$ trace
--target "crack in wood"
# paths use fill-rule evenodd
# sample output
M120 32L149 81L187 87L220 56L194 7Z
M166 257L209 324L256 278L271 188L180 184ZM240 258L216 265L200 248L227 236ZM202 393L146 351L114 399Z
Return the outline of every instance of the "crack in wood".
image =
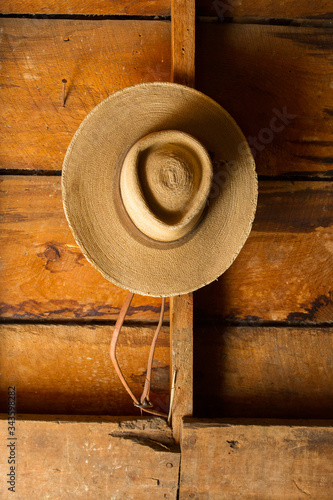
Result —
M301 488L299 486L294 479L293 481L298 490L304 494L311 497L311 494L305 491Z

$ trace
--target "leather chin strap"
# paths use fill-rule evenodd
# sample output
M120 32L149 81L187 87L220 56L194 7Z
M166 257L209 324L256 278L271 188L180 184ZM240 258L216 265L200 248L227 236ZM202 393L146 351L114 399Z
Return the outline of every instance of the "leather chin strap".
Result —
M162 326L165 306L165 299L163 296L162 301L159 322L154 335L150 349L147 367L146 378L143 391L139 401L130 388L121 371L116 355L116 349L117 343L124 320L134 296L134 293L128 292L124 303L119 314L111 339L110 350L110 357L118 376L124 387L133 400L133 404L141 410L154 415L166 418L168 418L167 414L154 410L152 404L149 399L153 359L158 336Z

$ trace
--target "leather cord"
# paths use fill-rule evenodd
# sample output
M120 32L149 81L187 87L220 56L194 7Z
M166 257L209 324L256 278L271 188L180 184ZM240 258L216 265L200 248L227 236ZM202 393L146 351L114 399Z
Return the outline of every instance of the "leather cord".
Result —
M130 388L122 372L116 357L116 352L117 342L127 313L134 296L133 292L128 292L124 303L119 314L111 339L110 350L110 357L117 374L124 387L133 400L133 404L141 410L154 415L166 418L168 418L167 414L154 410L152 404L149 399L151 380L152 367L154 354L159 333L162 325L165 306L165 298L162 299L162 303L158 325L156 329L150 349L146 374L146 378L143 391L139 401Z

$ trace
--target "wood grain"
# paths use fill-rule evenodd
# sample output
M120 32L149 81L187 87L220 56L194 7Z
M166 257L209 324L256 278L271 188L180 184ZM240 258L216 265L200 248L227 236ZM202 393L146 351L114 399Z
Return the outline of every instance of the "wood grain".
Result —
M116 319L128 292L117 287L103 277L83 256L70 231L62 208L61 187L61 177L3 176L0 188L2 220L0 221L2 231L0 237L2 271L0 280L2 317L36 320L41 319ZM158 321L161 302L160 298L151 298L135 295L126 321ZM165 317L168 321L168 303Z
M186 294L181 296L175 296L170 299L170 322L171 366L172 422L173 436L176 443L181 443L182 417L192 415L193 409L193 294ZM195 0L172 0L171 35L171 82L194 87L195 81Z
M209 319L253 323L265 321L287 321L291 323L320 323L333 321L331 285L333 281L332 226L332 184L323 182L264 182L260 183L259 203L253 230L248 241L232 266L219 280L195 293L195 317L197 325ZM1 300L1 317L17 319L64 319L87 320L115 319L127 293L114 286L100 275L83 257L71 234L63 212L59 177L3 176L0 189L2 218L0 222L0 241L2 270L0 278ZM127 321L158 321L160 299L135 296Z
M170 16L171 0L114 0L110 2L106 0L99 0L92 2L81 2L77 0L64 0L60 1L48 0L0 0L0 12L10 14L32 14L101 15L131 15L154 16ZM250 0L230 0L226 1L218 0L197 0L197 13L201 16L218 16L221 20L225 17L252 16L264 18L289 18L332 19L332 8L330 0L323 0L313 3L306 0L301 0L297 2L290 0L279 2L272 0L261 0L254 3Z
M115 91L136 83L152 81L168 81L170 77L170 23L159 21L88 21L49 19L1 19L2 36L1 47L2 59L0 120L2 131L2 143L0 155L0 167L7 169L41 169L60 170L67 147L79 125L92 108ZM65 107L62 106L62 79L67 79L65 95Z
M1 120L3 124L3 137L0 159L0 167L8 169L60 169L67 146L81 121L92 108L108 95L125 86L145 81L170 80L170 44L171 38L170 23L158 21L86 21L17 19L2 19L3 32L2 47L3 60ZM330 29L245 25L225 25L197 23L197 87L222 104L238 122L247 137L252 137L258 172L263 175L290 174L332 176L332 131L330 123L333 106L329 82L333 81L332 66L328 63L333 45L333 35ZM277 118L276 112L282 114L285 108L287 115L296 115L287 126ZM62 78L68 80L65 107L61 106ZM271 125L276 132L270 131Z
M259 183L259 194L258 207L251 235L232 266L216 281L195 293L194 300L195 324L203 324L210 319L217 321L225 320L249 325L269 321L279 321L291 324L304 324L329 323L333 322L333 294L332 290L333 276L333 208L332 183L325 183L268 181Z
M200 16L218 16L222 21L224 17L253 16L263 18L289 18L332 19L332 3L328 0L321 0L315 3L304 0L300 0L296 2L292 0L285 0L277 2L274 0L261 0L254 2L250 0L197 0L197 11Z
M21 500L28 500L32 498L67 498L74 497L78 499L96 498L129 499L149 498L164 499L177 499L177 492L180 454L160 443L161 435L169 436L170 432L161 420L155 421L153 419L133 420L106 419L102 422L83 421L79 422L68 422L66 418L53 421L30 420L20 419L17 429L17 446L16 487L15 494L7 489L6 474L9 468L7 449L3 446L0 454L2 499L9 499L15 496ZM7 435L7 420L0 420L1 436Z
M269 500L311 498L326 500L331 499L333 449L333 428L328 424L312 426L310 421L307 425L287 424L272 425L266 424L249 425L224 421L220 423L190 420L186 420L183 431L184 435L181 464L180 499L232 499L236 498Z
M171 356L172 356L170 376L172 383L174 379L174 391L172 409L172 419L173 435L176 443L181 443L182 420L184 416L191 416L193 412L193 313L193 293L170 298L170 322L171 344Z
M295 418L331 418L333 414L333 375L332 370L333 348L333 328L232 327L209 325L195 328L194 345L194 414L202 417Z
M172 70L171 78L173 82L192 87L195 85L195 0L172 0L171 35L171 40Z
M108 16L112 15L143 16L170 16L171 0L110 0L96 0L88 2L82 2L78 0L44 0L0 0L0 12L10 14L42 14L46 15L50 14L75 15L101 15Z
M197 30L196 66L197 70L196 87L220 103L235 119L250 142L256 162L258 173L262 175L273 175L286 174L294 176L301 175L332 176L333 148L333 140L331 123L333 110L333 66L330 61L333 48L333 31L328 29L253 25L198 23Z
M26 325L12 324L14 325L0 325L0 337L1 341L0 364L2 373L0 383L0 412L7 412L7 387L15 384L17 395L17 413L30 413L116 415L140 415L140 411L134 407L132 401L120 382L112 365L109 355L109 348L113 327L109 326L41 325L36 324ZM117 354L121 368L133 392L139 397L143 391L150 345L154 332L154 328L141 325L133 327L124 327L120 336ZM164 412L168 412L169 404L169 327L163 327L158 341L153 365L151 399L155 406Z

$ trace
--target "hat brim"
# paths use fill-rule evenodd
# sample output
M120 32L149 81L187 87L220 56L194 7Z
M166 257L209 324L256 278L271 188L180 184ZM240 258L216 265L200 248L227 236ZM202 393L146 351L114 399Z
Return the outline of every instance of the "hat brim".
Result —
M79 127L69 147L64 161L62 178L63 200L66 216L75 238L86 258L109 280L118 286L139 294L154 296L172 296L191 292L213 281L231 265L248 237L254 217L257 199L257 180L254 161L243 134L233 119L219 104L200 92L182 85L167 83L145 83L126 88L112 95L92 110ZM212 157L214 172L212 189L203 214L195 229L187 236L173 243L156 242L144 236L130 223L122 206L119 191L119 176L122 163L129 149L142 137L160 130L177 130L185 132L199 140Z

